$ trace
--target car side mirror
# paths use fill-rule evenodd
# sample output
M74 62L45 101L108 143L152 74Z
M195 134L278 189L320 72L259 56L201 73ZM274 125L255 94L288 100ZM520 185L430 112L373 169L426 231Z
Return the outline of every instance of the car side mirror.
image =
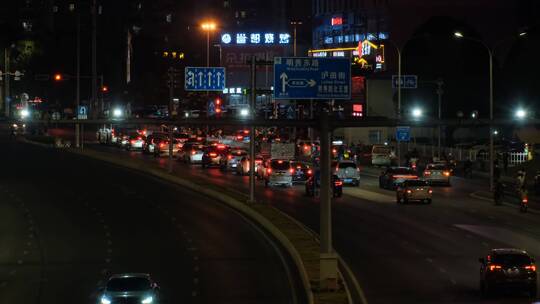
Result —
M485 264L485 259L483 258L479 258L478 260L481 264Z

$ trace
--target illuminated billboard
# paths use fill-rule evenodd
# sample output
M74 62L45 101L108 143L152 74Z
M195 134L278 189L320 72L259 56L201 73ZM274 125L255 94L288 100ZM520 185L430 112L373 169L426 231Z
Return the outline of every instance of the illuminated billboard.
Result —
M291 35L287 33L255 32L248 33L246 32L240 32L236 33L221 33L221 43L225 45L249 45L253 46L258 45L287 45L291 43Z

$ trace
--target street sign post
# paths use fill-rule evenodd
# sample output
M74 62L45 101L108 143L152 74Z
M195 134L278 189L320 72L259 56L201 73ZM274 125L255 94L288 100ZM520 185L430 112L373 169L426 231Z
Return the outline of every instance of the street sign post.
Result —
M400 126L396 127L396 140L399 142L409 142L410 140L410 127L408 126Z
M77 118L80 120L86 120L88 117L88 110L87 106L83 105L79 105L77 111Z
M401 75L401 88L404 89L417 89L418 79L417 75ZM399 86L398 85L398 75L393 75L392 78L392 88L396 90Z
M351 63L349 58L327 58L305 57L276 57L274 60L274 99L351 99Z
M185 91L223 91L226 86L226 77L225 68L221 67L185 67Z

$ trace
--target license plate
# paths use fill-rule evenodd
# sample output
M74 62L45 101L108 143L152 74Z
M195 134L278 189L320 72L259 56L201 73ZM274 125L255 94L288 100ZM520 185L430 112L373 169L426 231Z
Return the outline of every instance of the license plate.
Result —
M344 182L352 182L352 179L344 179Z

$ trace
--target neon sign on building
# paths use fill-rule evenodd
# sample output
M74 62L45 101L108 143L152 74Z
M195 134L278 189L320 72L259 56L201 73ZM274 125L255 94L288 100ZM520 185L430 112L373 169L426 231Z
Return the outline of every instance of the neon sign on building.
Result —
M266 33L256 32L250 33L241 32L237 33L223 33L221 36L221 42L226 45L286 45L291 43L291 35L287 33Z

